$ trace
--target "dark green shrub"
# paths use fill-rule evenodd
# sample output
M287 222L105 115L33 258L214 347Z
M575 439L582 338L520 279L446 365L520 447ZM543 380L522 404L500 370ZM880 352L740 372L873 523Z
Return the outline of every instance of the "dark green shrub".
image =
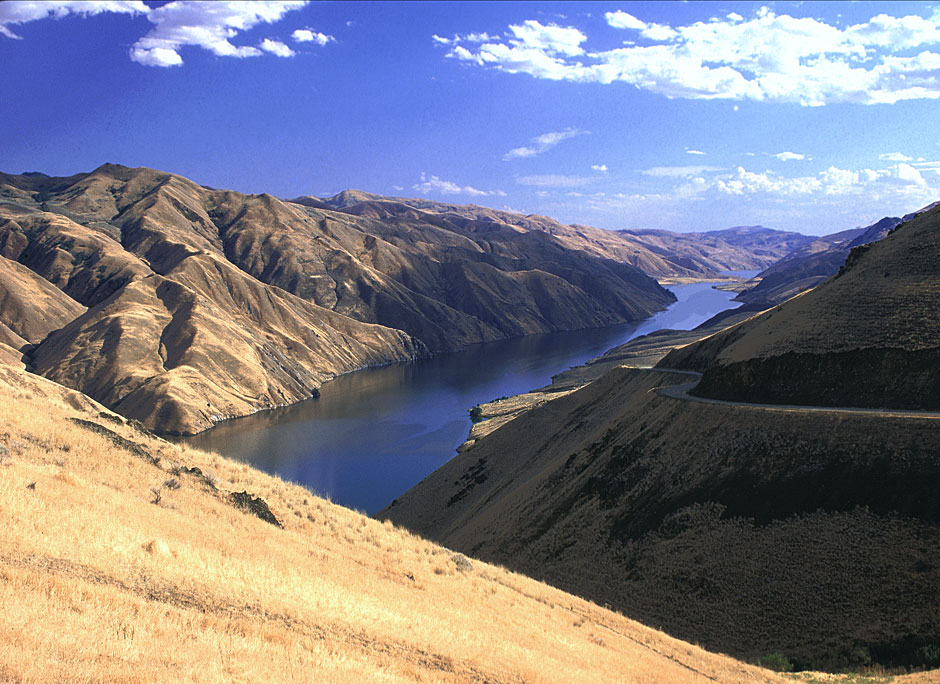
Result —
M758 665L768 669L780 672L788 672L793 671L793 663L784 655L778 652L774 652L758 658Z
M479 405L477 405L469 409L469 415L472 423L477 423L483 420L482 409Z

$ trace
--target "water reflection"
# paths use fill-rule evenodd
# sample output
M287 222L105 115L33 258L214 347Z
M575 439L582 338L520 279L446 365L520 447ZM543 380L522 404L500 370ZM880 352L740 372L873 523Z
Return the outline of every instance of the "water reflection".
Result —
M584 362L629 339L662 328L689 329L729 306L733 293L717 291L705 283L671 288L680 300L674 306L641 323L604 329L540 335L479 345L457 353L345 375L321 387L321 398L227 422L185 441L191 445L252 463L255 467L305 485L343 505L374 513L452 457L471 427L466 409L478 403L523 392L548 384L553 374Z

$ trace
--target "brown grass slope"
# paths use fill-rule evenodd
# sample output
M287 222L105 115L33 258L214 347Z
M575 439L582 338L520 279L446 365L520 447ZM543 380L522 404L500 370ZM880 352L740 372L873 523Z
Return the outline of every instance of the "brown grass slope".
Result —
M63 326L84 312L85 308L49 282L21 264L0 256L0 321L6 336L0 336L0 341L21 350L30 344L38 344L51 332Z
M22 371L0 366L0 497L0 600L3 606L0 634L0 680L7 682L310 682L542 683L783 682L779 676L677 640L597 606L527 578L466 557L316 497L308 491L220 457L170 444L138 429L81 394Z
M722 271L763 269L810 242L814 238L798 233L773 230L759 226L743 226L726 229L701 232L682 233L660 230L628 230L618 231L619 236L638 242L654 253L665 255L676 255L671 261L692 271L709 271L715 274Z
M881 241L854 249L840 272L817 288L722 333L669 354L660 366L707 371L696 392L704 396L761 402L905 408L940 408L940 208L934 208L903 224Z
M875 664L919 667L940 665L940 624L935 599L940 593L940 506L933 487L940 472L940 421L920 419L884 419L877 416L786 413L685 402L660 396L652 388L687 381L687 375L616 368L584 388L529 411L482 438L378 515L453 548L508 567L612 607L681 638L752 661L779 652L801 667L854 668Z
M839 271L853 248L883 239L890 231L903 221L912 219L917 214L910 214L902 218L886 217L866 228L850 230L822 237L796 250L764 270L755 277L761 280L757 285L741 293L734 299L747 304L758 304L768 308L816 286Z
M407 219L361 218L345 213L283 202L268 195L249 196L206 188L180 177L158 171L105 165L93 172L67 178L0 174L0 255L43 277L89 311L56 325L56 333L25 357L41 373L77 388L157 430L187 433L204 429L217 420L303 399L333 375L369 365L409 359L426 351L455 350L472 343L539 332L610 325L644 318L672 301L671 295L631 266L570 249L547 233L421 214ZM7 347L23 347L5 319L1 342Z
M566 225L545 216L527 215L472 205L456 205L424 199L388 197L348 189L332 198L300 198L296 201L313 204L322 208L331 207L353 214L377 218L404 217L414 218L422 214L435 214L513 226L524 230L548 233L570 248L584 251L599 257L630 264L660 280L679 278L713 277L721 271L761 269L813 238L802 235L760 228L746 229L741 228L699 233L676 233L668 231L610 231L579 224Z

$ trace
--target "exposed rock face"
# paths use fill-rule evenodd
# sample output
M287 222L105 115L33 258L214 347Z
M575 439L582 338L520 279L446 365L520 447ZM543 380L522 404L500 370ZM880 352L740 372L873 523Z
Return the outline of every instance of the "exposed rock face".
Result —
M746 322L693 345L673 351L660 362L661 367L706 371L696 393L709 397L774 403L909 408L940 408L940 369L936 363L940 346L940 208L932 209L902 224L880 242L854 248L840 272L817 288Z
M652 388L688 381L687 375L616 368L585 388L535 408L480 439L379 514L458 551L505 566L611 606L646 623L709 648L752 660L780 651L800 668L857 668L873 661L887 665L932 666L930 646L940 643L940 619L930 598L940 591L940 504L932 491L940 470L940 420L773 411L695 403L662 397Z
M485 218L352 201L340 211L317 199L288 204L268 195L250 196L205 188L180 177L158 171L106 165L91 173L55 179L41 174L0 175L0 346L1 355L14 361L17 349L37 372L83 392L161 432L189 433L210 427L214 421L305 399L338 373L512 336L610 325L642 319L675 299L649 277L624 262L569 246L546 231Z

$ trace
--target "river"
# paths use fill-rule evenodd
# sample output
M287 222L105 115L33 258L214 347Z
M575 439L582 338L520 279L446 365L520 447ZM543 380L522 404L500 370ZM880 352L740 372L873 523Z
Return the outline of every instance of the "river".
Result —
M471 425L467 410L476 404L524 392L548 384L554 374L580 364L628 340L661 328L690 329L732 305L735 293L715 290L708 282L670 287L679 300L667 309L642 322L610 328L547 334L477 345L460 352L439 355L432 358L346 374L322 386L320 398L222 423L211 430L180 441L247 462L260 469L298 483L342 505L374 514L454 456L456 447L465 440Z

